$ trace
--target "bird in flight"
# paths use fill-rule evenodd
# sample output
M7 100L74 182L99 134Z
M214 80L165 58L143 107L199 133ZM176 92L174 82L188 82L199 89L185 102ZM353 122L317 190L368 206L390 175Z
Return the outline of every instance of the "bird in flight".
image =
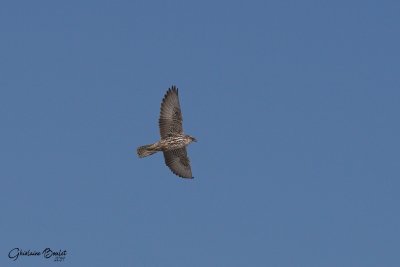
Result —
M189 159L187 155L186 146L193 142L198 142L195 138L189 135L184 134L182 123L182 115L179 101L178 90L177 86L172 86L166 93L162 101L159 120L159 126L161 139L157 142L153 144L141 146L137 148L137 153L140 158L149 156L159 151L162 151L164 155L165 163L171 170L176 175L183 178L193 178Z

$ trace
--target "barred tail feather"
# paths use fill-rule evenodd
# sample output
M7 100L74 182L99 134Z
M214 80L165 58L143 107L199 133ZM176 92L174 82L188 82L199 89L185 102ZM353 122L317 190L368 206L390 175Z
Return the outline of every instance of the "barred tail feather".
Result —
M154 143L150 145L146 145L138 147L137 152L138 156L141 158L149 156L157 152L158 150Z

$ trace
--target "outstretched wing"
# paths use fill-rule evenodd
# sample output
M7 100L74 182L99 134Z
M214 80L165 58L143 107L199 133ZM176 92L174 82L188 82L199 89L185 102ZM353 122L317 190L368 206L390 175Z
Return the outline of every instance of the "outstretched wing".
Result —
M182 117L179 100L178 94L178 90L175 86L171 86L173 87L169 88L164 97L161 104L161 108L159 120L159 125L161 138L163 139L169 136L177 134L183 134L182 123Z
M190 163L190 161L187 155L187 151L185 147L179 149L164 151L164 157L166 165L170 168L173 173L183 178L193 178Z

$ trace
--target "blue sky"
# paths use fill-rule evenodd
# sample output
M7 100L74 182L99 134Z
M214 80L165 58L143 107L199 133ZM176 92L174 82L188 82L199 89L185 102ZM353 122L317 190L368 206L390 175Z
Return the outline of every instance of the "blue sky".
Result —
M400 115L400 5L398 1L3 1L0 6L0 162L0 196L1 216L0 266L340 266L399 266L400 218L399 207ZM173 175L165 165L161 153L145 159L137 159L135 147L158 140L158 119L160 103L165 92L173 83L179 87L185 131L199 140L188 148L195 180L183 180ZM12 262L7 255L12 248L40 251L47 247L68 252L63 264L35 256L23 256Z

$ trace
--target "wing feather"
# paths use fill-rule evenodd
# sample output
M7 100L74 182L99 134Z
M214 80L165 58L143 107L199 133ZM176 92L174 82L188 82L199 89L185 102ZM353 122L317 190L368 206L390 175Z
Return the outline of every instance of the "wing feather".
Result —
M179 149L164 151L164 157L166 165L170 168L173 173L183 178L193 178L190 163L190 161L187 155L187 151L186 148L181 148Z
M182 115L179 101L178 90L175 86L171 86L166 93L162 101L161 106L159 121L160 134L162 139L177 134L183 134L182 121Z

